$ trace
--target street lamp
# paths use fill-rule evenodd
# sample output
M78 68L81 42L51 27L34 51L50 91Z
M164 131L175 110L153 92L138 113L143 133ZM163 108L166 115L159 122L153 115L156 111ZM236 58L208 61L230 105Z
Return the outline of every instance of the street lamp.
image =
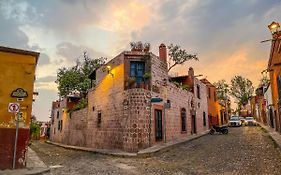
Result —
M110 65L107 65L106 67L109 75L110 74L113 78L114 75L111 71L112 69Z
M268 24L268 27L271 33L273 34L278 31L279 31L280 27L280 24L277 22L273 21L269 26Z

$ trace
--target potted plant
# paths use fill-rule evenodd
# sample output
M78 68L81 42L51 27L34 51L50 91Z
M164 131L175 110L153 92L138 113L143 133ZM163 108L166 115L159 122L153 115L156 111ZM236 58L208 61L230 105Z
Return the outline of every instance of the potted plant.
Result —
M143 77L145 84L145 89L148 89L149 83L150 78L151 80L151 73L147 72L143 75Z
M143 76L144 80L146 81L150 79L151 78L151 74L148 72L146 72Z
M136 87L136 78L134 77L129 77L127 81L128 83L128 87L130 88L132 88Z

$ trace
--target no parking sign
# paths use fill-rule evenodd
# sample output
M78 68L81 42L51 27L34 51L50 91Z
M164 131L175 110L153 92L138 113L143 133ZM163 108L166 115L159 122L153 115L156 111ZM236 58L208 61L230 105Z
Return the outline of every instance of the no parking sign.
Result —
M18 113L20 109L20 104L18 103L9 103L8 108L8 112L13 113Z

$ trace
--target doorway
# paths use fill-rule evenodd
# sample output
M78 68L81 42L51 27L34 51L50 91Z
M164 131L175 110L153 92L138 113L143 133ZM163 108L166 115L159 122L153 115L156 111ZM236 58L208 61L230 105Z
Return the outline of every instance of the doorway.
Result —
M191 134L196 134L196 115L192 115L191 118Z
M270 123L270 125L273 129L274 127L273 113L272 108L269 109Z
M163 134L162 119L162 110L155 109L155 135L156 141L160 141L163 140Z

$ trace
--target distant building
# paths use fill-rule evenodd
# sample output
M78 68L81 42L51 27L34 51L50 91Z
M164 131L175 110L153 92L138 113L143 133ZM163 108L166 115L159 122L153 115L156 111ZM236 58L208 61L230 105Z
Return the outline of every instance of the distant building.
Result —
M275 128L276 126L276 124L274 120L273 105L272 94L270 82L267 87L265 89L264 96L266 104L266 114L267 122L270 127Z
M161 44L159 48L159 57L150 52L138 50L124 51L100 68L94 71L90 77L96 83L95 87L89 90L88 95L88 107L78 111L74 111L69 116L67 104L70 101L66 98L61 101L53 102L51 134L50 139L55 142L59 142L64 144L95 148L100 149L119 149L130 152L136 152L140 150L154 145L179 139L187 138L192 134L200 133L208 130L208 112L206 88L204 84L194 77L194 73L190 70L188 75L192 82L192 86L184 87L183 84L173 83L174 79L168 76L167 63L167 52L165 44Z
M221 120L220 119L220 106L217 99L216 88L213 84L212 84L206 79L202 79L201 82L202 82L207 86L206 90L207 92L208 110L208 115L210 126L213 125L219 125Z
M16 117L15 113L18 113L20 119L19 122L19 130L17 146L16 168L21 168L25 167L25 155L28 147L29 133L30 124L33 98L33 91L35 76L35 69L38 61L39 53L0 46L0 68L1 72L0 77L0 147L0 169L8 169L12 168L13 157L15 138L16 125L15 118Z

